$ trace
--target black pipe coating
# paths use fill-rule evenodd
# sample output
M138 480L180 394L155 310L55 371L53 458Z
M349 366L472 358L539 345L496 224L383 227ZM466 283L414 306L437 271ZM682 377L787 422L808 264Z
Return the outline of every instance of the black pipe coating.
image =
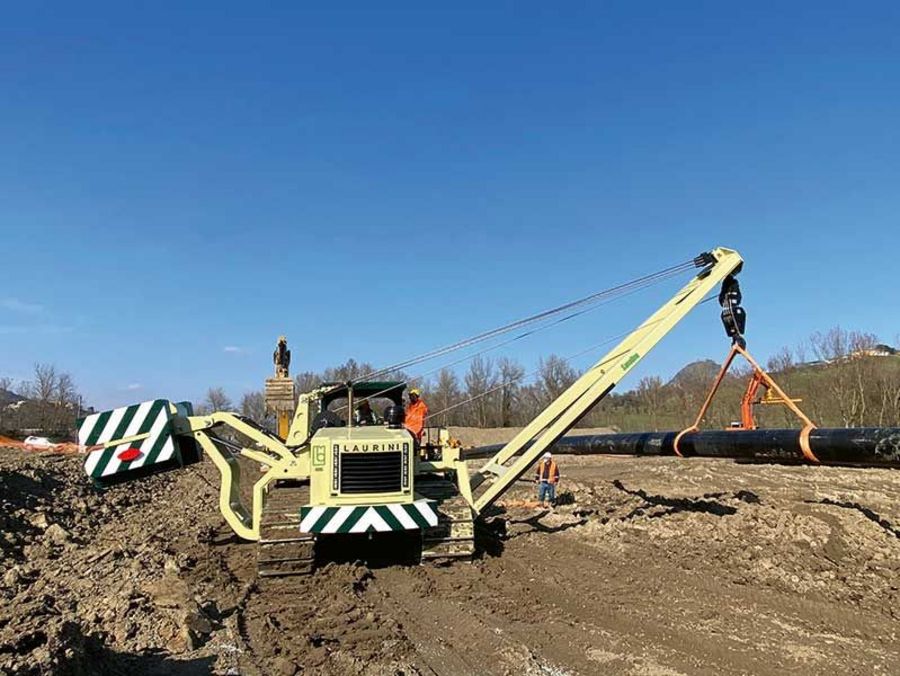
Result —
M800 429L767 429L763 430L718 430L687 433L678 444L683 457L737 458L761 462L804 462L800 444ZM879 467L900 467L900 428L819 428L811 431L809 438L810 450L823 465L831 464ZM592 455L599 454L660 456L675 455L673 445L676 432L646 432L636 433L564 436L553 447L554 452L578 455ZM491 457L504 446L499 444L464 451L464 457L468 459Z

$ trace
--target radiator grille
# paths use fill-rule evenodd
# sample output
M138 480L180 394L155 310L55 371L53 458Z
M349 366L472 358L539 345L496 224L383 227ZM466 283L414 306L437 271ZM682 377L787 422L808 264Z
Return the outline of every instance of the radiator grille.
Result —
M402 484L402 466L403 452L375 452L373 453L342 453L340 459L340 493L377 493L400 492Z

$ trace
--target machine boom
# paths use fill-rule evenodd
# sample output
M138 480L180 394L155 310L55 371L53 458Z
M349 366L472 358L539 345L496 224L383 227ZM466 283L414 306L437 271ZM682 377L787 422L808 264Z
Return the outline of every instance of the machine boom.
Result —
M694 278L607 354L589 369L507 444L475 474L472 480L473 487L482 490L476 494L473 508L480 513L497 499L548 449L564 435L594 406L607 395L626 374L692 309L711 292L728 276L738 271L743 262L737 251L718 247L705 257L699 257L706 264ZM516 457L509 467L504 464Z

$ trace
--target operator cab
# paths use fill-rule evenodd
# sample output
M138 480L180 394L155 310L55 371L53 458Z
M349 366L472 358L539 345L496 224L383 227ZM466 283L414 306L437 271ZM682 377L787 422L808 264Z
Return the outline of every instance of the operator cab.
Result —
M313 432L324 427L402 426L403 394L407 385L401 381L374 381L355 383L323 383L320 389L329 388L321 397L319 404L319 412L313 417L312 426Z
M403 426L403 394L406 383L393 381L352 383L326 383L319 389L318 410L312 417L310 445L311 449L311 504L346 505L359 505L361 500L370 504L408 503L413 499L413 475L415 459L415 439ZM369 421L360 421L362 401L369 404Z

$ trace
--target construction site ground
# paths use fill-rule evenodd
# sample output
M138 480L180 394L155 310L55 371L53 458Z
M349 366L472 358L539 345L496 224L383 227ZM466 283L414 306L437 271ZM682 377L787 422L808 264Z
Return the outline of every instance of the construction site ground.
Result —
M0 673L27 674L508 674L884 674L900 672L900 473L892 471L774 466L668 458L559 457L563 477L561 503L555 511L529 506L534 487L523 481L482 529L478 561L438 568L391 564L377 558L324 564L312 577L256 581L254 545L235 538L217 511L218 479L210 462L98 493L82 475L81 458L0 448L0 514L2 558L0 605Z

